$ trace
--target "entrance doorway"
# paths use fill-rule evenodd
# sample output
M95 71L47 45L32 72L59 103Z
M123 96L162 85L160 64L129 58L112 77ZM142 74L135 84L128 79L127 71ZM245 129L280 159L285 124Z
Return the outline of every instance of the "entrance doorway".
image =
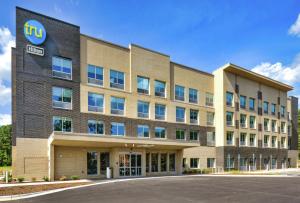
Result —
M132 176L141 176L141 154L135 153L121 153L123 154L119 154L119 174L121 177Z

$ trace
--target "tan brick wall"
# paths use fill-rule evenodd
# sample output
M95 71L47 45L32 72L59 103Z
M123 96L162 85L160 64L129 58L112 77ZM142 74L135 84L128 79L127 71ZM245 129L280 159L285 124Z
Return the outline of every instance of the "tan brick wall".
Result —
M183 158L186 158L185 167L187 170L190 166L190 158L198 158L199 160L199 167L200 169L204 169L207 168L207 158L216 158L216 148L214 147L201 147L196 147L184 149Z

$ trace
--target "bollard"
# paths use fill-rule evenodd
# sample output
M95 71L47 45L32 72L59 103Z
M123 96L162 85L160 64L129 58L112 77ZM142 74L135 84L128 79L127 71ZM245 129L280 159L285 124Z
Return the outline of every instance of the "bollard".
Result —
M5 175L6 183L8 183L8 171L5 171Z

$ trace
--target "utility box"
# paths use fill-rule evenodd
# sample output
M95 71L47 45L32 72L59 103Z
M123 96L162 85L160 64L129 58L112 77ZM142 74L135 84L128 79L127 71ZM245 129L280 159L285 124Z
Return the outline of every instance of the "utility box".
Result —
M107 167L106 170L106 177L107 179L111 179L112 177L112 168L111 167Z

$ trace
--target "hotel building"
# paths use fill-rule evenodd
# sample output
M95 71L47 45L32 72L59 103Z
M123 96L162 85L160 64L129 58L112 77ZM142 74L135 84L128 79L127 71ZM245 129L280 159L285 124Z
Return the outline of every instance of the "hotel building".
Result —
M13 162L13 177L40 178L46 176L53 180L63 176L70 177L75 175L84 178L105 178L107 167L111 167L113 178L164 175L177 175L189 170L210 168L250 170L258 170L296 166L298 157L297 144L298 140L297 125L298 98L286 96L292 87L232 64L227 64L212 73L208 73L173 62L168 55L133 44L125 47L79 33L81 27L17 7L16 12L16 48L12 48L12 62Z

